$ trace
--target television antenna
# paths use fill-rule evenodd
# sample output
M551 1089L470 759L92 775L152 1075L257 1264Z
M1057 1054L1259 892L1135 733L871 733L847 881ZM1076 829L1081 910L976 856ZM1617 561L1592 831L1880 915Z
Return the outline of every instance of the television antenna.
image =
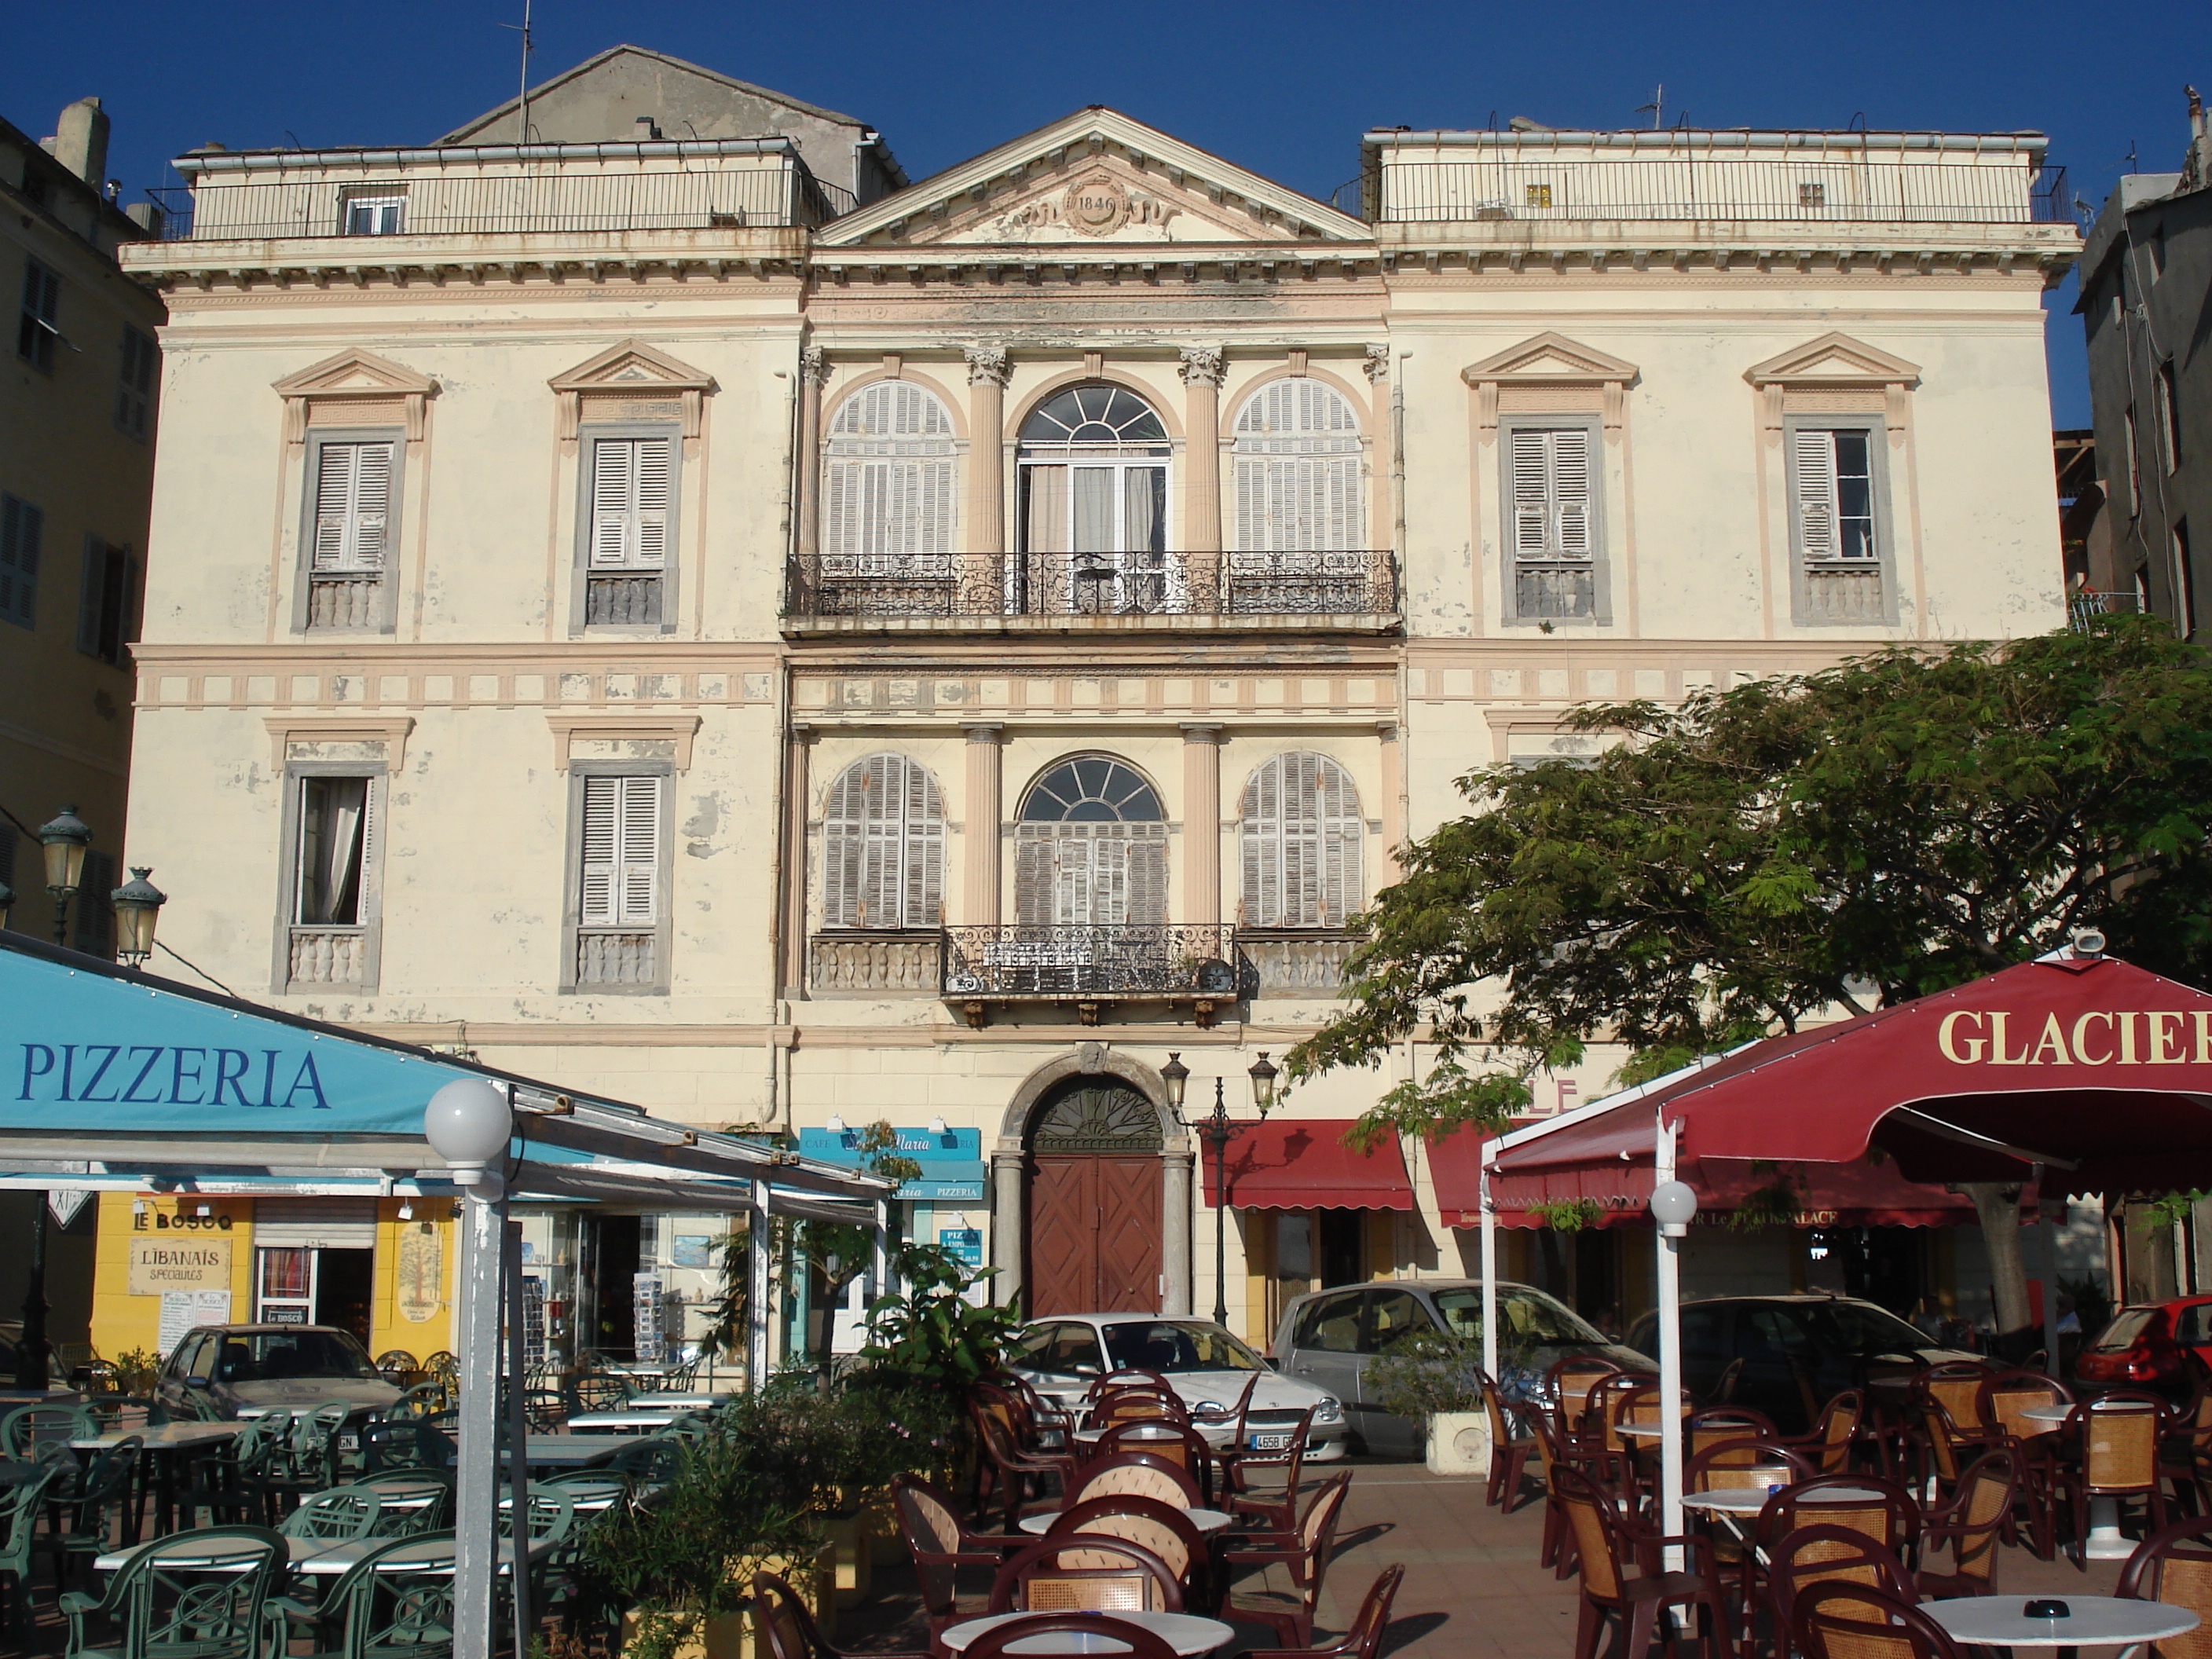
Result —
M1650 113L1651 117L1650 126L1655 131L1662 125L1663 103L1663 82L1656 87L1652 100L1645 105L1636 107L1635 113Z
M529 65L531 55L534 48L532 28L532 0L524 0L522 21L519 27L520 40L520 58L518 106L519 111L518 144L527 143L529 137ZM499 27L517 29L517 25L501 23Z

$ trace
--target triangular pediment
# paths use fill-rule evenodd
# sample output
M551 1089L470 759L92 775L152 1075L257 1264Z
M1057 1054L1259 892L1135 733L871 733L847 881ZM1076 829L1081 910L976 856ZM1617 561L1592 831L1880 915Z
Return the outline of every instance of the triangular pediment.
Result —
M1462 369L1462 378L1471 384L1505 381L1553 383L1633 382L1639 374L1637 366L1553 331L1548 331Z
M286 398L431 396L439 389L434 380L365 350L353 348L273 382L273 389Z
M1917 384L1920 372L1917 366L1838 331L1833 331L1753 366L1745 375L1755 386L1777 382L1805 382L1881 385Z
M556 392L574 392L595 390L622 391L634 386L643 390L712 392L717 389L712 376L641 341L633 338L618 343L548 382Z
M817 238L820 249L876 246L1078 247L1238 243L1263 245L1372 242L1371 231L1362 222L1109 109L1094 106L830 223Z

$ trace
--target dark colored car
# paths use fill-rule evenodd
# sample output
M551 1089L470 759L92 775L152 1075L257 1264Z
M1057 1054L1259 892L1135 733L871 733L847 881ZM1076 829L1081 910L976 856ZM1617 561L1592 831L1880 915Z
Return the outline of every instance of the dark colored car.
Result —
M206 1395L225 1418L252 1418L271 1410L307 1410L343 1401L360 1417L392 1406L403 1391L383 1379L354 1335L337 1328L286 1324L246 1324L196 1328L178 1342L160 1375L155 1392L166 1407L182 1412L188 1391Z
M1322 1389L1343 1401L1360 1449L1374 1454L1423 1455L1426 1425L1386 1411L1364 1383L1368 1360L1402 1337L1419 1332L1439 1332L1466 1340L1479 1340L1481 1329L1481 1280L1455 1279L1389 1281L1328 1289L1300 1295L1285 1304L1269 1358L1283 1374ZM1524 1397L1552 1363L1571 1355L1597 1354L1628 1369L1651 1369L1652 1360L1609 1340L1563 1304L1531 1286L1501 1281L1498 1286L1502 1339L1519 1362L1518 1372L1498 1379L1508 1397Z
M1896 1315L1870 1302L1817 1294L1712 1298L1687 1303L1680 1309L1684 1385L1699 1400L1748 1406L1770 1416L1784 1432L1807 1432L1822 1404L1841 1390L1865 1388L1880 1378L1908 1376L1940 1362L1975 1359L1978 1356L1933 1345L1932 1339ZM1657 1352L1656 1315L1646 1313L1631 1329L1629 1345L1651 1354Z
M2148 1389L2177 1398L2186 1396L2212 1370L2212 1297L2180 1298L2157 1304L2123 1309L2077 1355L2073 1367L2076 1382L2084 1387Z

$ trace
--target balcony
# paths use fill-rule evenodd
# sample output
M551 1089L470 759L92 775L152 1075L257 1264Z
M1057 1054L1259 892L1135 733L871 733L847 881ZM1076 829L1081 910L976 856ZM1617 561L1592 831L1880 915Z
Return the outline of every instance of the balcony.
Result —
M1255 969L1239 950L1231 924L1131 924L1127 925L1030 925L949 927L945 931L940 981L942 997L978 1030L988 1024L992 1006L1052 1005L1073 1007L1082 1025L1097 1025L1106 1005L1146 1002L1190 1006L1200 1028L1211 1028L1221 1007L1252 995L1258 987Z
M835 996L935 994L940 988L944 948L942 934L933 930L926 933L860 931L814 934L810 940L808 984L810 994Z
M1401 601L1395 556L1388 550L1267 552L1027 553L813 556L793 560L789 566L784 631L831 633L992 628L1152 625L1194 628L1281 624L1386 629L1396 627Z
M1884 571L1877 562L1850 564L1837 561L1808 564L1804 572L1807 619L1814 623L1863 622L1878 623L1886 620L1887 612Z

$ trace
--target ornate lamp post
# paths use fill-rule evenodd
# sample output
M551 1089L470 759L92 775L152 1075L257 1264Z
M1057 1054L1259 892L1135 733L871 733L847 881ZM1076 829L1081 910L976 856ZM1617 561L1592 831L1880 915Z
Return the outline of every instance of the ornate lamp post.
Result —
M44 848L47 890L55 899L53 943L66 946L69 902L80 889L86 852L93 838L92 830L76 816L74 805L64 805L54 818L40 827L36 833Z
M158 912L167 896L149 882L150 866L132 866L132 880L112 892L111 900L118 924L117 955L119 960L134 968L142 966L152 950Z
M1254 1101L1260 1116L1257 1123L1231 1119L1226 1111L1223 1079L1214 1079L1214 1107L1210 1114L1194 1121L1183 1118L1182 1107L1190 1073L1180 1061L1178 1054L1172 1051L1161 1073L1170 1106L1179 1124L1195 1132L1212 1147L1216 1169L1215 1322L1226 1327L1225 1278L1225 1232L1228 1197L1224 1158L1228 1145L1244 1131L1264 1122L1274 1103L1278 1071L1263 1051L1248 1072Z

